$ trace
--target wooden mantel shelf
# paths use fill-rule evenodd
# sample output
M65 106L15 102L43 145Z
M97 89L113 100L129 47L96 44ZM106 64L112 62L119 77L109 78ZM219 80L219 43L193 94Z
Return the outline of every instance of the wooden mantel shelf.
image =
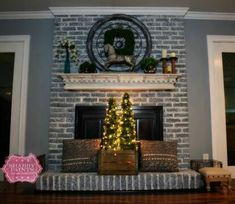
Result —
M71 74L58 73L58 76L63 79L64 83L64 89L67 90L171 90L175 89L175 84L177 80L181 75L179 74L155 74L133 73L69 73Z

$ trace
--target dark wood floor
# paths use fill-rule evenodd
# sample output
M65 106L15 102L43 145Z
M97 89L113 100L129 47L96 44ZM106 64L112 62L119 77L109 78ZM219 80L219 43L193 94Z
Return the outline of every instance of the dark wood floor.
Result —
M235 203L235 181L233 181L233 187L231 192L228 192L226 188L219 188L219 186L214 186L211 192L207 193L204 189L197 191L166 191L144 192L128 192L118 193L88 193L74 192L70 193L48 192L36 192L33 190L34 186L29 184L19 184L15 185L4 183L0 183L0 204L7 204L46 204L48 203L53 204L78 204L76 203L83 204L83 203L90 204L92 203L97 204L115 204L113 203L122 204L159 204L172 204L170 203L179 204L193 204L198 203L217 204L224 203L229 204Z

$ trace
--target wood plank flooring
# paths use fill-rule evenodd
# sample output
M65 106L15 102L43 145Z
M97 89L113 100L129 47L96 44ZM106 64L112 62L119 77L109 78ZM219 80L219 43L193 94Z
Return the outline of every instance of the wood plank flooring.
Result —
M235 203L235 181L233 181L233 187L231 192L228 192L226 188L219 188L219 186L214 186L211 192L208 193L203 189L199 191L164 191L144 192L140 192L104 193L68 192L34 192L34 186L30 184L20 184L14 185L6 183L0 183L0 203L3 204L43 204L63 204L84 204L82 203L91 204L133 204L172 204L170 203L179 204L193 204L197 203L218 204L227 203L225 204Z

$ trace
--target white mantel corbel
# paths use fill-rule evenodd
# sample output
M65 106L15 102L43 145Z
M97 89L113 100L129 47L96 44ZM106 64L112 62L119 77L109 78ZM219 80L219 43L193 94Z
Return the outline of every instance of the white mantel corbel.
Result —
M155 74L133 73L72 73L68 74L60 73L57 75L62 78L64 82L64 89L67 90L171 90L175 89L176 80L182 75L178 74Z

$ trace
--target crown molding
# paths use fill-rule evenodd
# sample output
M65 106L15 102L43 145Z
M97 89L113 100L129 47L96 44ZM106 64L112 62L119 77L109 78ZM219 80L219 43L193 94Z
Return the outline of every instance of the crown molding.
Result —
M190 9L187 7L49 7L49 11L20 11L0 12L0 20L9 19L51 19L55 17L53 16L60 15L111 15L115 13L120 13L132 15L165 15L182 16L186 19L205 20L220 20L235 21L235 13L213 12L203 12L187 11Z
M190 11L185 15L185 19L189 19L204 20L222 20L235 21L235 13L231 13L215 12L198 12Z
M95 15L110 15L116 13L120 13L132 15L169 15L184 16L187 12L189 8L187 7L49 7L50 11L55 15Z
M50 11L13 11L9 12L0 12L0 20L7 19L49 19L54 18L54 17Z

